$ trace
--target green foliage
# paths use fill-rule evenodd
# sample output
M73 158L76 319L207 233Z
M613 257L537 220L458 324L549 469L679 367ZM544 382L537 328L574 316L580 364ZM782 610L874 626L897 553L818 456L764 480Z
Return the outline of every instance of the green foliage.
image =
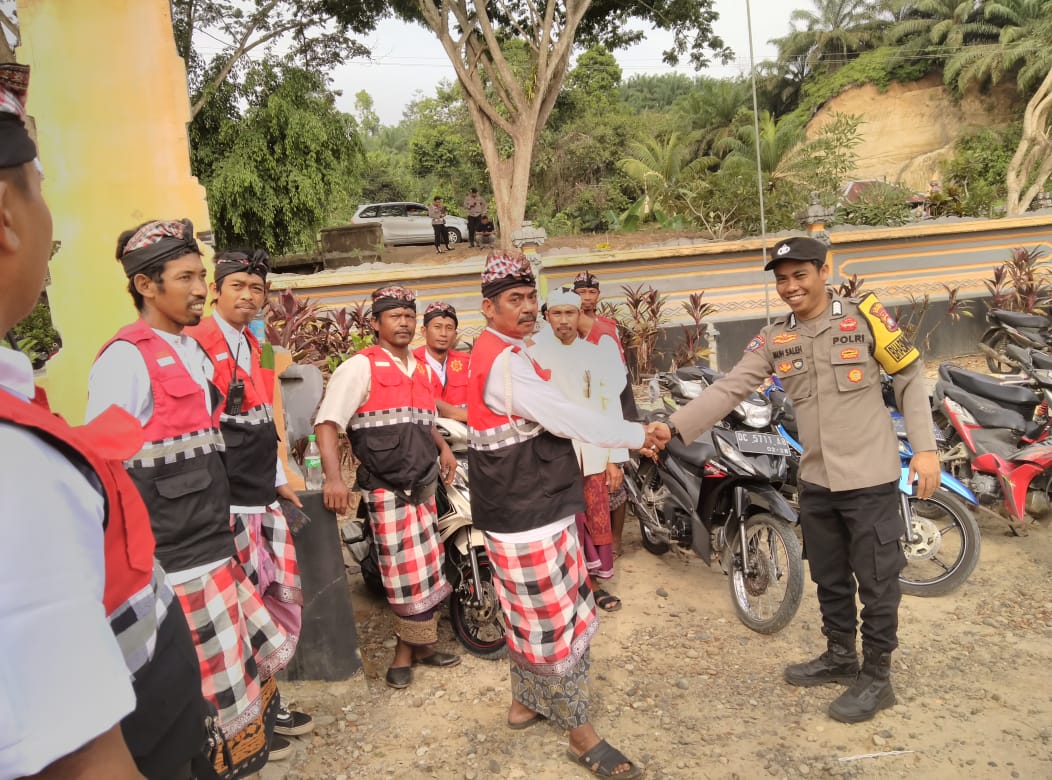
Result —
M199 146L210 144L206 157L213 162L198 173L208 191L213 228L219 244L264 246L274 254L313 250L318 229L340 208L346 208L349 187L362 163L362 151L353 119L335 109L334 98L320 74L284 63L260 63L247 75L243 97L248 105L242 115L221 121L219 132L199 139Z
M865 188L854 202L840 204L836 214L836 221L844 224L875 226L895 226L907 224L913 219L912 211L908 201L913 194L911 190L903 186L879 182L875 182Z
M987 128L976 130L964 135L955 143L953 157L942 167L947 179L971 188L981 184L994 189L1000 198L1004 196L1005 180L1008 168L1021 136L1021 126L1017 124L1007 129Z
M990 308L1006 309L1019 312L1030 313L1037 311L1044 312L1052 295L1052 280L1044 248L1036 246L1030 249L1023 247L1017 247L1010 250L1009 257L993 269L992 278L983 282L991 295Z
M22 320L13 328L16 344L12 345L4 338L2 342L25 353L31 360L35 369L42 368L46 361L58 351L62 344L61 336L54 327L46 294L44 294L27 317Z
M645 74L632 76L619 87L619 99L631 110L638 113L646 111L662 111L679 99L689 95L696 87L698 81L680 73L666 73L668 74L651 75Z
M294 362L316 365L329 375L340 363L373 343L373 333L368 321L369 303L365 300L341 309L322 310L319 304L285 289L278 294L277 299L268 298L264 311L267 342L290 350Z
M796 111L806 119L810 117L827 102L851 86L873 84L883 91L893 82L910 82L920 79L930 71L933 61L928 59L910 60L899 57L899 48L887 46L863 53L832 73L815 74L803 84L799 106Z

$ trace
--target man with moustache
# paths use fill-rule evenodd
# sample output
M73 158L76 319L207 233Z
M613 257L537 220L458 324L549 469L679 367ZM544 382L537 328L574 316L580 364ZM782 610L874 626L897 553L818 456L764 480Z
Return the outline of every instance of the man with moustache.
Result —
M288 663L294 643L273 619L237 558L229 521L230 491L222 456L224 445L218 422L222 399L211 381L214 373L207 355L183 329L201 321L207 292L206 273L189 219L149 221L119 235L116 254L129 280L128 289L140 318L117 333L100 351L89 377L88 420L114 404L136 417L142 425L147 443L124 463L150 511L157 555L187 617L201 669L203 695L214 706L232 765L225 767L234 778L258 771L268 758L277 707L274 674Z
M467 391L469 354L452 349L457 344L458 324L457 312L453 306L444 302L438 301L430 304L425 311L421 331L426 343L412 352L417 360L426 362L431 371L438 416L466 422Z
M678 435L688 443L717 422L774 372L794 404L804 452L800 464L800 520L812 579L816 584L827 650L814 660L789 666L783 671L786 682L802 687L837 682L851 686L829 705L828 714L835 720L851 723L864 721L897 702L890 681L891 654L897 646L898 612L901 594L898 576L906 562L898 541L902 532L899 498L900 463L898 441L882 398L880 369L893 376L897 406L902 409L914 455L909 468L909 481L918 478L916 493L922 500L931 496L940 483L940 468L932 431L932 421L920 355L872 292L859 299L839 297L826 289L829 270L826 245L810 237L792 237L779 242L764 270L773 271L778 294L791 312L763 329L749 344L738 365L689 404L674 413L659 431L662 436ZM856 648L856 590L860 599L863 660L860 668Z
M575 516L585 510L581 474L570 438L602 446L650 449L657 440L639 423L617 422L568 400L549 379L550 375L527 355L525 339L533 334L538 310L536 280L523 254L490 253L482 274L482 310L488 325L474 344L468 395L469 469L472 476L471 502L474 525L482 530L504 616L511 666L512 703L506 719L510 729L523 729L545 719L568 731L570 759L603 777L641 777L643 770L598 736L588 712L589 645L597 626L597 613L577 535Z
M292 535L278 499L283 498L299 508L303 504L289 485L282 462L277 453L279 440L272 407L275 384L274 371L263 367L260 345L248 327L265 303L269 257L265 251L226 250L216 253L214 279L210 288L214 303L213 315L184 330L207 352L214 370L213 383L227 395L220 417L231 496L230 520L239 559L273 617L285 630L293 650L300 634L303 603L298 565ZM279 737L304 735L314 729L312 717L280 705L270 755L272 761L291 753L291 743ZM277 466L267 467L269 459Z
M411 685L414 665L445 667L460 664L460 656L436 651L438 608L452 590L443 573L444 553L437 526L436 486L440 477L451 483L456 469L456 459L434 425L435 407L430 370L425 362L417 360L409 348L416 329L416 296L409 289L391 285L372 292L371 322L379 343L354 355L336 369L329 382L316 417L315 427L324 475L323 501L328 509L343 514L350 508L350 492L342 477L338 438L345 429L354 455L360 460L356 483L366 504L386 597L396 617L397 649L384 681L397 690Z

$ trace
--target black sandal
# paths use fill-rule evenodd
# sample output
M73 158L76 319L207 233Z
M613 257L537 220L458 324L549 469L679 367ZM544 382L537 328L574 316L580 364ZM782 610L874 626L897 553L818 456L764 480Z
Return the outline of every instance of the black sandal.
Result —
M612 747L606 740L601 740L598 744L584 754L579 755L568 749L567 754L570 759L599 777L610 778L621 778L621 780L631 780L642 777L645 770L631 761L617 749ZM615 768L625 763L631 767L620 773L614 773Z
M599 608L607 612L615 612L621 609L622 603L620 599L601 588L596 588L593 593L596 604Z

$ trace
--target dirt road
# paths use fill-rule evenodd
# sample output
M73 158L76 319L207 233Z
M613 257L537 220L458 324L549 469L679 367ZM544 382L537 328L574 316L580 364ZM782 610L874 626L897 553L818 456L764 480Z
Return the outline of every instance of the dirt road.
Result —
M1052 778L1052 530L1036 525L1027 538L1006 536L1006 523L988 515L979 516L984 536L981 562L969 581L953 594L937 599L904 598L901 614L900 648L893 658L893 679L900 703L867 723L848 726L829 720L824 710L840 688L797 689L781 682L782 667L822 650L817 604L810 581L798 616L783 632L769 637L751 632L735 618L725 577L698 560L671 553L659 559L640 548L637 528L631 528L614 589L625 600L622 611L605 617L592 646L592 714L600 733L648 768L649 779L834 777L839 778ZM318 778L414 778L562 780L591 777L565 759L565 736L546 724L516 733L503 726L509 701L507 664L464 656L463 664L452 670L421 669L409 690L397 692L385 687L382 677L393 654L389 612L353 575L351 585L366 669L363 677L343 683L284 683L281 690L318 719L316 734L297 740L296 754L263 770L263 780ZM443 650L457 650L447 623L442 621Z

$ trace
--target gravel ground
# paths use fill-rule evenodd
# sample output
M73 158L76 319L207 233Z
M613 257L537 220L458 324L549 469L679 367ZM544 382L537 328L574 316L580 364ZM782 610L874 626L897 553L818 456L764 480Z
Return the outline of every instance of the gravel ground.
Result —
M893 659L893 678L899 703L867 723L844 726L824 714L839 687L795 688L781 681L781 668L823 650L817 603L810 581L798 615L786 629L770 637L751 632L735 617L726 578L697 559L674 552L658 558L643 550L630 514L625 549L612 590L625 601L621 612L604 616L592 647L592 715L599 732L646 768L650 780L708 778L1047 778L1052 777L1052 531L1047 520L1033 525L1027 538L1011 536L1006 521L984 511L977 516L983 533L982 558L971 579L955 592L937 599L903 598L899 648ZM392 620L383 602L367 592L356 574L349 577L365 668L356 679L337 683L285 682L281 692L317 719L314 734L296 740L295 754L262 770L262 780L377 778L510 779L560 780L592 777L565 758L565 734L545 724L517 733L504 727L509 696L507 663L464 656L463 664L450 670L420 669L411 688L393 692L382 679L393 653ZM459 649L444 618L440 628L442 650ZM956 361L979 370L968 357Z

